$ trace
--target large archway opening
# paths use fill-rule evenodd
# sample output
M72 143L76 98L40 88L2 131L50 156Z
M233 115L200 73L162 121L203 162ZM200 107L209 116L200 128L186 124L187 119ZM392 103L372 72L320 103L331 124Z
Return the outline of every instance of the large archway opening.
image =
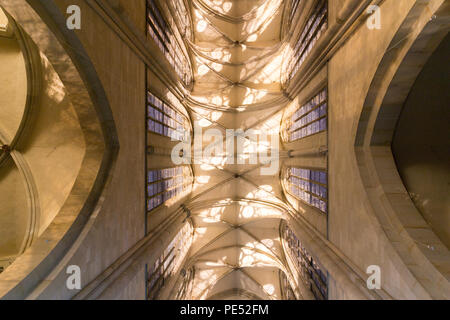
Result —
M448 90L450 86L448 56L450 49L450 36L447 35L425 65L413 86L405 102L396 127L392 143L392 149L399 173L406 188L417 209L445 245L450 249L450 200L448 196L450 189L450 131L449 125L450 121L450 94Z
M411 10L387 49L374 77L365 101L356 133L355 149L362 180L370 202L370 209L406 267L432 297L445 297L449 254L448 249L430 222L415 204L411 196L412 188L411 177L427 175L430 179L435 173L431 174L432 161L417 171L404 160L426 163L423 159L436 159L431 151L434 145L442 145L439 141L428 141L434 134L430 131L418 138L421 133L411 133L421 128L414 126L419 124L419 114L413 115L411 105L415 104L428 95L434 97L425 106L423 102L416 109L424 117L428 112L423 110L434 103L436 109L445 99L442 93L437 95L432 91L418 94L417 88L426 89L423 78L429 76L433 77L433 64L439 64L439 45L445 42L448 32L448 2L436 1L427 6L418 3ZM434 124L428 123L423 117L422 130L427 130ZM416 145L423 151L420 156L411 151ZM436 200L440 197L433 195L436 204L446 200ZM445 214L440 215L439 221L445 221ZM438 117L433 113L433 122ZM399 161L394 161L394 155ZM437 188L430 188L431 192Z

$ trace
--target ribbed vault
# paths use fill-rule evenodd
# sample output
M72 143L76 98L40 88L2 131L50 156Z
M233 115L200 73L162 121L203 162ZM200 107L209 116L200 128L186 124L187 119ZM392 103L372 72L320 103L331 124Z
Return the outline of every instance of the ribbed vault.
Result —
M246 136L243 151L234 146L234 164L227 163L227 154L214 152L210 157L204 157L202 162L194 165L196 180L191 198L184 204L195 228L194 242L184 269L195 269L192 299L229 298L252 299L277 299L281 297L279 274L286 264L280 239L279 225L284 217L282 191L277 173L270 175L261 175L260 169L270 163L250 164L249 159L262 149L279 148L269 139L264 143L257 139ZM222 135L222 140L213 142L226 144L223 137L230 133L226 129L245 130L251 129L260 132L278 134L280 122L279 112L289 100L283 95L280 83L280 69L283 46L281 27L284 2L280 0L264 1L260 0L230 1L190 0L194 27L194 40L188 44L194 62L195 80L190 108L193 120L202 128L202 132L203 150L214 141L204 133L211 128ZM245 164L237 164L238 159L245 160Z
M76 110L68 97L66 88L46 56L40 52L27 33L5 12L0 8L0 45L0 98L0 268L0 272L8 266L29 247L38 237L42 235L58 214L69 196L80 171L86 151L86 144L83 131Z

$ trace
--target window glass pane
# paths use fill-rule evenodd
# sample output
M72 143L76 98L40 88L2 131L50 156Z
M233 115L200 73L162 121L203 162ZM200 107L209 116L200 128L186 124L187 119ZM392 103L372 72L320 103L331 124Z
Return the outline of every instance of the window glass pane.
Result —
M149 211L161 205L165 202L179 195L188 190L190 185L192 185L193 179L192 174L189 168L185 166L180 166L180 167L160 169L156 170L148 170L148 177L147 196L149 199L148 209Z
M180 45L171 28L163 16L155 0L147 0L147 10L148 14L147 21L147 29L150 36L172 66L182 82L187 86L192 82L192 75L189 60L185 53L181 48ZM180 18L180 14L187 18L188 13L182 0L171 1L171 5L176 8L174 11L178 18L174 20L171 16L170 18L173 23L173 27L179 28L180 36L190 35L191 26L190 28L189 19L184 18Z
M169 277L178 270L186 255L192 243L193 237L192 238L193 229L191 223L186 223L170 243L163 251L160 257L158 257L152 267L147 269L147 299L156 299L161 289Z
M327 130L327 110L326 89L324 89L302 106L298 107L287 119L285 124L283 126L284 136L287 137L289 142L295 141L312 135Z
M287 185L287 190L289 190L294 197L316 208L325 213L327 213L327 194L328 196L327 187L327 173L323 171L292 167L287 170L287 178L284 180Z
M152 93L148 91L148 130L151 132L166 136L174 140L181 141L190 134L190 130L189 123L185 117L178 109L162 101ZM184 108L178 100L174 100L175 104L180 108Z
M318 260L313 257L303 245L291 229L285 224L282 229L282 235L284 243L287 245L287 255L296 263L299 268L300 277L308 287L310 287L312 292L316 299L321 300L327 299L328 293L327 277L328 273L320 264Z
M296 74L317 43L317 42L323 34L327 28L328 2L327 0L318 0L309 18L296 42L294 49L285 59L285 63L283 64L282 81L284 83L289 82ZM299 7L300 0L291 0L291 10L290 17L291 26L293 26L293 19L296 12Z

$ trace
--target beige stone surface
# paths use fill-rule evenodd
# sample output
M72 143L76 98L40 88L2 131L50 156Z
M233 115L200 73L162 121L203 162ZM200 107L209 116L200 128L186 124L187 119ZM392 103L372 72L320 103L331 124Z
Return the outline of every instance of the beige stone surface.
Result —
M194 82L185 86L146 32L146 5L144 0L58 0L51 4L35 4L33 16L40 24L35 32L23 17L32 12L26 5L12 12L43 53L44 93L40 104L46 107L37 119L29 144L22 146L24 157L35 176L42 212L37 240L0 277L0 296L41 299L146 299L146 268L154 265L187 220L193 224L192 245L162 290L160 297L173 298L182 281L181 270L196 269L190 298L245 298L280 299L285 289L280 284L281 272L287 276L298 298L313 299L312 293L300 281L298 271L286 255L286 245L280 238L280 225L288 224L303 244L328 272L328 299L449 299L449 253L446 244L446 216L421 216L401 180L390 146L400 112L414 82L448 25L448 9L442 0L328 1L328 27L294 78L288 83L281 82L284 51L291 51L316 1L303 1L292 29L284 18L288 12L287 1L233 0L230 7L206 0L188 1L194 34L182 36L177 30L174 35L191 59ZM279 145L280 165L276 173L263 177L255 164L226 164L221 153L191 166L194 180L191 191L147 213L146 204L146 170L173 167L169 152L178 143L145 130L147 89L163 98L174 95L185 105L180 110L192 123L201 122L204 130L253 129L278 134L290 108L304 103L326 85L328 89L328 130L294 142L272 141L269 146ZM328 215L287 194L281 179L284 171L289 165L328 171ZM15 230L8 233L6 248L18 247L17 234L24 234L25 213L15 208L26 199L20 185L20 171L9 161L1 163L0 182L13 186L9 203L0 203L0 231L17 216ZM0 45L9 50L14 61L0 77L0 83L10 83L24 91L23 78L7 79L21 62L18 47L0 37ZM24 101L17 97L14 110L0 109L0 130L4 119L12 119L5 127L11 137L19 126ZM67 5L80 5L83 25L80 30L68 31L64 26ZM82 272L82 290L68 290L65 285L67 265L79 265ZM368 30L366 9L369 4L380 4L382 20L381 29ZM373 291L368 289L366 268L371 265L380 265L382 289ZM256 148L247 138L245 151L248 157ZM157 1L167 16L169 2ZM45 269L36 267L39 261L44 261ZM10 0L0 0L0 4L12 5ZM201 148L205 148L209 141L202 141ZM109 166L99 165L102 158ZM59 40L53 46L48 39ZM50 23L47 30L42 21Z

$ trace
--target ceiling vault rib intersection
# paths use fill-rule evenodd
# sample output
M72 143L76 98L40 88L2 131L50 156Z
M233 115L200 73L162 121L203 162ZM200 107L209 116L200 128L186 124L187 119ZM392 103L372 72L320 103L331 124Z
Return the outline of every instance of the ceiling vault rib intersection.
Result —
M262 7L262 5L255 7L249 12L239 17L235 17L230 15L220 13L213 9L209 6L202 0L192 0L195 6L198 8L201 6L203 10L202 9L203 12L207 11L207 12L215 15L216 17L221 19L225 21L237 24L251 20L255 18L256 18L256 11Z

